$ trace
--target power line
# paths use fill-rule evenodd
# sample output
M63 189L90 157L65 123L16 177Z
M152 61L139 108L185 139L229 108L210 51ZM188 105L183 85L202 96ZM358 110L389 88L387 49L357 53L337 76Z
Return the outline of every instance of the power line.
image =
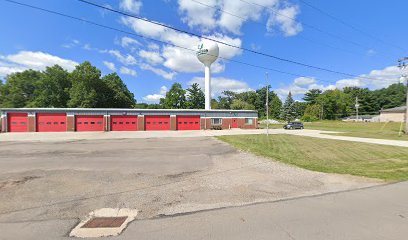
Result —
M171 43L148 37L132 32L127 31L116 28L101 24L88 20L59 12L39 7L19 2L11 0L4 0L4 1L22 6L45 12L60 16L85 23L96 26L106 29L114 31L133 36L158 43L165 44L172 46L192 52L196 53L196 50L184 47ZM264 66L249 63L231 59L223 57L218 57L221 59L248 66L264 70L268 70L296 77L303 77L308 78L308 76L303 75L284 71ZM315 79L316 81L328 83L333 84L332 82L319 79Z
M298 37L307 41L311 42L315 44L320 45L337 50L341 51L358 56L360 56L360 54L344 49L340 48L324 43L313 40L300 35L296 37ZM222 12L229 15L246 21L247 19L243 17L224 10L216 6L206 4L196 0L190 0L205 7L214 9L220 12ZM265 25L261 23L255 21L254 23L259 25L263 27L265 27Z
M301 23L305 26L309 28L319 32L323 34L327 35L333 38L339 39L343 41L347 42L356 46L358 46L366 50L367 50L366 46L357 42L351 40L335 34L331 33L307 23ZM260 4L253 2L249 2L245 0L238 0L240 1L248 4L264 8L269 10L277 15L284 17L291 20L296 21L296 19L287 15L283 14L276 10L271 7Z
M349 77L364 79L377 80L379 79L368 77L363 77L352 74L321 67L316 66L304 63L297 61L275 56L271 54L261 52L231 44L218 40L198 34L194 33L174 27L161 23L157 22L144 18L131 14L100 5L95 3L84 0L76 0L85 3L89 5L109 11L114 12L118 14L133 18L166 28L193 36L204 39L212 41L226 46L245 51L255 54L271 58L281 61L309 68L318 70L332 73ZM7 1L12 1L10 0L4 0Z
M300 1L304 4L315 10L328 17L335 21L336 21L352 29L357 32L382 43L393 47L402 50L406 51L406 49L391 43L389 43L369 33L358 28L353 25L348 23L341 19L307 2L303 0L298 0Z

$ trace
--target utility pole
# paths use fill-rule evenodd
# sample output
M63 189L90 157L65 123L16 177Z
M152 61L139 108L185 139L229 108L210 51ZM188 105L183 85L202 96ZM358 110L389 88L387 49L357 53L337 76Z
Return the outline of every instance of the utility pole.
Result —
M402 71L402 75L400 79L402 83L403 82L406 81L407 90L406 97L406 105L405 122L405 134L408 134L408 75L404 72L408 67L408 57L404 57L406 58L399 59L398 62L398 66L401 70Z
M266 90L266 104L265 102L266 108L267 124L267 136L269 136L269 85L268 76L268 72L266 72L266 85L267 83Z
M359 105L360 106L358 102L358 96L356 96L356 101L355 105L356 111L356 122L358 122L359 114L358 115L359 111L358 113L359 109Z

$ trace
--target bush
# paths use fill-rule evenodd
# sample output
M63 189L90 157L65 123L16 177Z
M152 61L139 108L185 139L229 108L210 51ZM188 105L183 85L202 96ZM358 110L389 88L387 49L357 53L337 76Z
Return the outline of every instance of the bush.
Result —
M304 115L301 119L301 121L305 122L309 122L318 121L319 119L317 117L308 115Z
M222 130L222 127L220 126L213 126L212 125L211 130Z

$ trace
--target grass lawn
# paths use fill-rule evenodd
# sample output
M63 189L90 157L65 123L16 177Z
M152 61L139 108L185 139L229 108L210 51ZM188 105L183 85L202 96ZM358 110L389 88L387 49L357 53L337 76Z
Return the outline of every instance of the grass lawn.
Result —
M408 148L371 144L332 140L314 138L288 135L271 135L268 137L265 135L241 135L237 136L219 136L217 138L230 144L239 149L251 152L257 155L268 157L281 162L298 166L310 170L331 173L348 174L392 181L399 180L408 180Z
M393 140L404 140L408 141L408 134L403 134L399 137L399 131L402 123L389 122L391 123L381 123L359 122L354 122L332 121L327 120L323 121L308 123L304 123L306 129L324 130L341 132L343 133L333 135L347 136L369 138L389 139ZM271 129L281 128L284 126L281 124L270 124L269 127ZM263 124L258 127L262 128L266 128L266 125ZM404 124L403 127L404 130Z
M401 123L390 122L388 123L353 122L331 121L320 121L322 122L305 123L305 128L308 129L324 130L333 131L344 132L336 135L359 137L370 138L390 139L393 140L408 140L408 134L403 134L399 137L399 132L401 125Z

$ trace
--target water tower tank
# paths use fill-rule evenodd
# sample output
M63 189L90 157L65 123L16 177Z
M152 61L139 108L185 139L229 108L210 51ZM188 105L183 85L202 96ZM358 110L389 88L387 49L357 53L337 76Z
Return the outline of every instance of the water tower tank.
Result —
M206 40L205 40L200 43L199 42L198 48L196 53L197 55L198 60L204 64L205 68L205 109L210 111L211 107L211 71L210 67L213 62L215 62L219 55L219 48L217 43L212 41Z

